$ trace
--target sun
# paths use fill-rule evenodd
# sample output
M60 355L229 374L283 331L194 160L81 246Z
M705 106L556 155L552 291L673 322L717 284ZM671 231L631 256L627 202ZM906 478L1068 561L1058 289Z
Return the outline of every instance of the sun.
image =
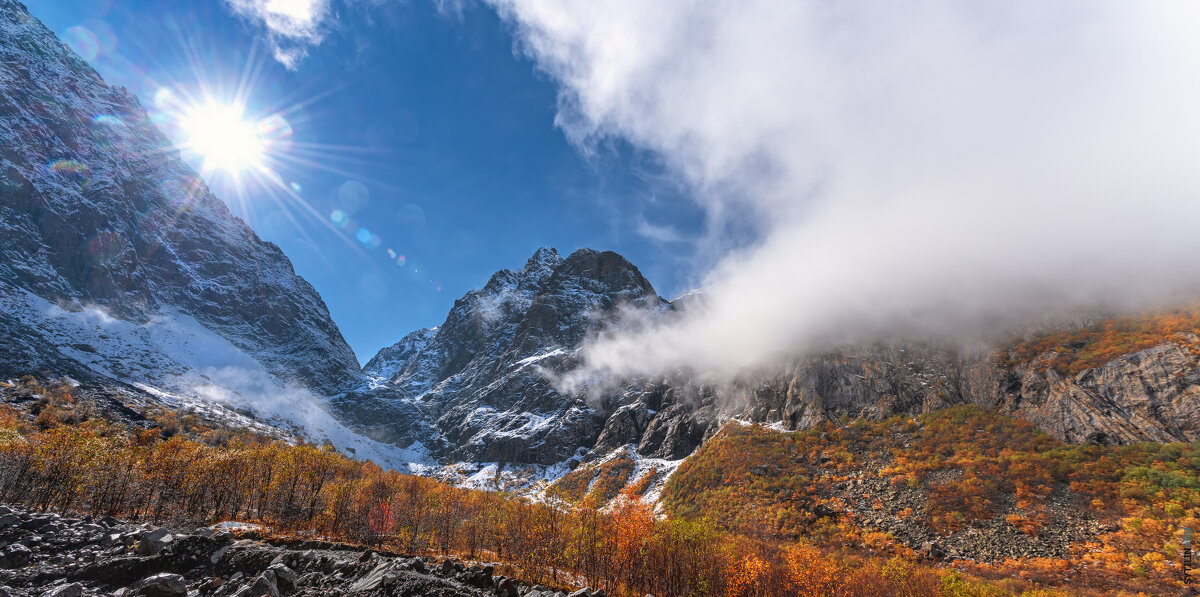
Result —
M203 170L221 170L233 174L262 168L267 148L258 123L246 119L243 108L235 104L206 103L187 110L182 116L180 127L184 137L185 148L199 155L203 161Z

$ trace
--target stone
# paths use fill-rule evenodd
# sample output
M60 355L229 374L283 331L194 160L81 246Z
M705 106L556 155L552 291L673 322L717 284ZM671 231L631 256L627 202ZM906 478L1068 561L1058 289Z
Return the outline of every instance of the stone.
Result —
M946 557L946 551L937 541L926 541L917 552L919 556L930 559L940 560Z
M27 546L20 543L16 543L8 546L0 556L0 568L10 569L23 567L27 564L32 556L32 551Z
M250 586L250 593L251 597L280 597L280 592L277 586L275 575L272 571L267 570L255 578L254 582Z
M295 589L298 576L291 568L282 563L275 563L269 566L268 570L274 573L277 587L281 593L289 592Z
M181 575L172 573L160 573L142 579L130 587L131 595L136 595L140 597L185 597L187 593L186 582Z
M44 597L81 597L83 594L83 584L76 582L56 587L44 593Z
M174 541L175 538L170 531L164 528L160 528L143 533L138 539L136 545L136 552L140 555L149 556L158 554L167 546Z
M350 592L368 592L380 588L383 584L385 576L391 572L393 568L393 564L389 562L385 562L380 564L350 586Z
M506 577L502 577L496 582L495 593L498 597L517 597L519 593L516 583L511 579Z

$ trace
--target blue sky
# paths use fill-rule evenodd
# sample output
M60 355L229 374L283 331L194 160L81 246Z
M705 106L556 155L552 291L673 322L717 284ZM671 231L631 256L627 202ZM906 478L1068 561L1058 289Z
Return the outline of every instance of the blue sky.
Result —
M365 7L341 6L335 27L290 70L274 60L261 30L234 15L226 4L216 0L162 1L26 0L30 11L90 61L110 84L125 86L153 111L156 93L166 87L196 94L202 86L229 100L245 72L255 73L247 95L247 115L283 114L294 131L293 141L318 167L282 162L275 168L308 207L283 193L256 186L241 194L221 171L208 177L211 187L265 239L280 244L299 272L320 291L340 329L363 362L413 329L440 324L455 299L484 282L497 269L519 267L538 246L554 246L564 255L582 246L622 252L668 297L689 287L689 272L695 271L693 237L703 228L704 213L684 195L652 155L613 141L580 152L555 125L557 87L516 52L511 29L487 6L468 2L448 12L424 0ZM337 209L350 225L339 229L329 218Z
M270 127L278 176L274 192L239 192L228 177L214 177L212 187L265 238L277 242L321 293L361 360L415 328L438 324L455 299L501 268L520 266L537 246L610 248L629 256L666 297L702 285L707 300L681 317L614 329L583 348L584 371L644 375L690 367L726 378L835 339L917 330L974 344L1037 321L1069 320L1098 303L1133 309L1195 294L1200 285L1199 195L1200 105L1200 13L1194 1L1075 0L890 4L813 0L663 1L629 0L34 0L30 10L93 61L108 80L134 90L171 127L181 102L202 87L226 99L242 84L253 121L276 113L292 125Z

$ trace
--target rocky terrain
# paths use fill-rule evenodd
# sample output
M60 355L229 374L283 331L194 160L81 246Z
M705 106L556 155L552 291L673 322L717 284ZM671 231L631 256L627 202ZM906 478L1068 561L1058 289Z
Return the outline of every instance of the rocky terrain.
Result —
M288 595L308 596L345 595L475 597L566 597L568 593L530 585L498 574L490 564L467 564L457 560L411 557L319 540L264 540L261 526L242 524L221 524L210 527L163 527L89 516L74 518L0 505L0 595L71 597L101 595L168 597L192 595L252 597ZM604 597L603 592L580 589L570 593L570 597Z

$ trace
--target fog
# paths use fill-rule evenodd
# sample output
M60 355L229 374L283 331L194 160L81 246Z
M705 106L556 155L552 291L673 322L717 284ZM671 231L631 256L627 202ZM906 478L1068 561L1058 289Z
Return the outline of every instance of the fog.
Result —
M1188 2L811 2L795 0L687 1L493 0L516 33L519 51L560 86L558 126L582 152L616 138L657 153L708 214L708 233L691 240L696 253L719 251L720 262L696 273L707 299L678 318L627 321L588 343L584 373L652 374L681 367L727 377L804 349L898 333L945 335L970 343L1025 321L1049 320L1083 307L1133 308L1186 296L1200 281L1200 37L1200 5ZM721 234L730 229L755 231L749 243Z

